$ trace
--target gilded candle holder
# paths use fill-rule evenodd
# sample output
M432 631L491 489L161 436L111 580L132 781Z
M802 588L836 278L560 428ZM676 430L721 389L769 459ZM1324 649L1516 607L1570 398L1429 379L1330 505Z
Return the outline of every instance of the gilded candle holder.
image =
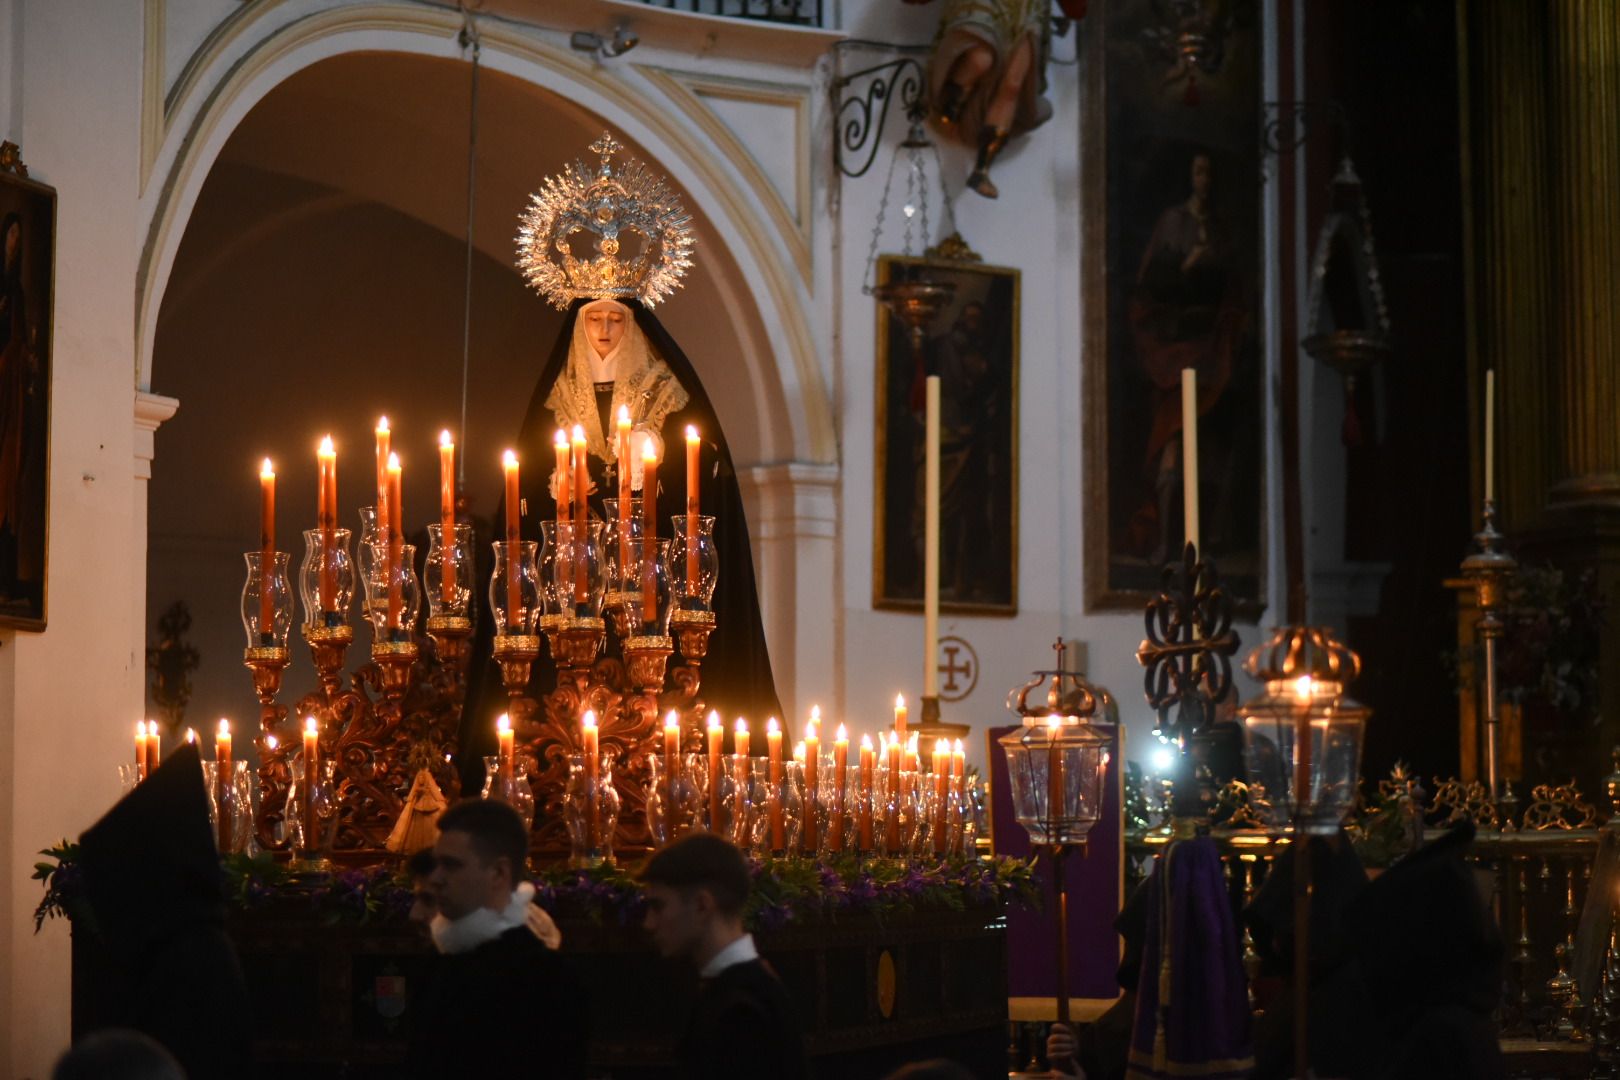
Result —
M668 635L642 635L627 638L624 643L624 654L628 676L633 686L644 694L656 693L664 685L669 657L673 651L673 641Z
M594 663L605 641L607 625L601 617L578 617L570 620L558 635L557 648L554 654L558 667L577 672L587 671Z
M707 655L709 640L716 627L716 614L711 610L690 610L678 608L670 615L670 628L684 660L694 666L700 665Z
M470 640L474 626L470 617L435 615L428 618L425 625L426 633L434 645L434 654L440 664L444 665L455 674L458 685L465 676L470 650Z
M635 605L639 605L640 599L639 593L623 590L614 590L606 593L603 609L604 615L611 626L615 636L622 640L627 639L633 635L632 615Z
M374 642L371 649L372 661L377 664L380 674L380 689L385 699L391 704L398 704L409 690L413 668L419 654L419 648L414 641Z
M261 707L261 730L269 734L285 715L285 709L275 706L275 699L281 689L284 672L290 661L290 651L285 645L250 647L244 651L244 664L252 674L254 690Z
M501 670L503 685L510 699L518 697L525 693L531 674L533 661L539 656L540 636L531 634L505 634L494 637L492 653Z
M310 649L313 663L324 695L330 701L339 691L343 674L346 652L354 638L353 626L312 627L306 624L302 629L302 634Z

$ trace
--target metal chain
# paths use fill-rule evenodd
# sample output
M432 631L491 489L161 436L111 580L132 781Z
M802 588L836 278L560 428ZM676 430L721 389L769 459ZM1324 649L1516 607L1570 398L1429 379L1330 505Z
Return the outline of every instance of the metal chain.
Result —
M862 281L862 293L869 296L873 293L873 274L881 235L884 223L894 169L898 161L898 154L891 158L890 168L886 178L881 196Z

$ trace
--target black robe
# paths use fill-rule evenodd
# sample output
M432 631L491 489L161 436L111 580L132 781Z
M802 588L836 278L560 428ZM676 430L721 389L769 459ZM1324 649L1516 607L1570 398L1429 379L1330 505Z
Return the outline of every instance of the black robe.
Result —
M747 524L734 465L716 414L689 360L651 312L634 299L626 301L653 354L664 362L689 396L685 407L668 415L661 428L666 451L657 471L659 486L657 506L660 537L670 536L670 515L686 513L685 427L690 423L702 434L700 511L715 517L714 536L719 563L719 579L712 603L718 621L701 668L701 696L708 708L718 709L728 728L735 717L749 717L760 731L767 716L781 716L761 619ZM565 316L553 349L538 379L515 448L520 461L521 530L524 540L540 540L540 523L556 518L556 504L548 489L555 462L553 442L557 424L546 401L565 370L578 312L589 300L576 300ZM493 623L487 611L482 612L472 660L471 695L464 715L461 741L464 785L482 786L481 755L494 752L493 723L506 704L498 667L491 658ZM597 491L589 498L593 516L604 517L601 499L618 494L611 466L591 456L590 469ZM530 680L530 693L541 699L556 686L556 668L543 644ZM610 630L605 648L610 655L619 648L616 637ZM504 522L504 496L493 521Z
M686 1031L678 1047L678 1063L686 1080L806 1080L808 1073L801 1036L792 1001L784 985L764 961L757 959L729 966L715 977L702 980Z
M584 1076L591 1013L582 986L569 958L544 946L527 926L518 926L465 953L437 956L423 993L411 1003L411 1075L433 1080L451 1077L530 1077L539 1080L570 1080Z
M94 933L75 928L103 948L111 964L110 977L82 990L100 1005L91 1026L133 1027L166 1046L193 1080L251 1077L257 1073L249 1058L252 1012L238 955L224 930L223 877L208 817L208 799L196 746L187 744L169 756L151 776L126 796L80 838L85 890L95 921Z

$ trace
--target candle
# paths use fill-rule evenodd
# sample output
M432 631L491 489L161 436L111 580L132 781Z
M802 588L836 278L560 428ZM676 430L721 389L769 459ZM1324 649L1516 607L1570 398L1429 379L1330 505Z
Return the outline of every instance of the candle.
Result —
M740 718L734 724L734 755L744 757L748 756L750 748L750 735L747 720Z
M398 631L401 625L403 572L402 495L402 470L397 454L390 452L387 464L387 506L388 510L387 533L387 625L391 631Z
M632 520L632 487L633 473L631 429L631 420L628 406L620 405L617 421L618 441L618 524L618 541L619 563L621 569L629 564L629 545L630 535L629 524Z
M559 428L554 437L554 450L556 458L555 476L556 480L556 520L561 523L571 520L572 514L570 491L570 446L567 432Z
M388 417L382 416L375 429L376 451L377 513L376 521L379 538L386 538L390 518L387 510L388 492L387 465L391 447L391 432Z
M965 793L964 783L965 779L965 753L961 739L956 739L952 751L952 773L958 795L963 797Z
M925 527L924 550L924 698L937 698L937 666L939 619L940 495L940 377L934 374L925 380Z
M667 794L666 817L668 822L670 838L674 838L678 801L678 783L681 765L679 746L680 736L679 717L677 711L671 710L666 714L664 726L665 760Z
M317 834L315 787L319 777L318 722L312 714L306 717L303 734L303 749L305 784L303 794L304 842L306 849L316 849Z
M1491 503L1494 498L1494 368L1486 370L1484 417L1484 500Z
M150 776L158 767L160 760L161 739L157 722L149 719L147 727L148 735L146 747L146 775Z
M1048 765L1049 781L1047 823L1047 842L1056 843L1061 831L1061 824L1064 811L1064 773L1060 742L1062 718L1054 715L1048 718Z
M874 788L875 754L870 735L862 735L860 750L858 816L857 828L859 851L870 852L873 846L873 828L871 802Z
M708 759L709 830L714 833L719 833L722 755L722 749L724 730L717 711L711 710L707 717Z
M515 764L515 737L508 714L502 714L496 720L498 748L498 769L503 780L510 780L514 774Z
M701 441L696 426L688 425L685 429L686 451L686 593L690 598L699 594L699 549L698 545L700 506L700 479L699 462Z
M576 606L587 603L588 563L586 541L586 525L589 516L588 493L589 489L588 450L583 426L575 424L571 436L571 456L573 476L573 508L574 599Z
M454 559L455 537L455 510L454 445L449 430L441 430L439 445L441 472L441 579L442 601L446 606L454 606L456 597L456 569Z
M505 539L507 562L507 610L506 633L517 633L523 628L520 580L521 556L519 514L519 463L514 451L508 448L503 455L503 465L505 489Z
M743 795L749 788L749 747L750 740L747 722L739 718L736 722L734 736L734 753L732 759L732 780L737 796L733 818L730 824L731 838L740 847L745 849L749 846L747 806Z
M950 752L947 740L941 738L936 740L933 752L932 767L935 800L933 817L934 851L936 855L945 855L947 843L947 832L946 828L950 773Z
M321 532L322 560L320 571L320 606L323 612L333 611L336 607L335 531L336 527L336 454L330 435L323 437L318 450L320 489L318 493L318 526Z
M1197 386L1195 369L1186 367L1181 370L1181 393L1183 436L1182 440L1184 495L1185 540L1200 551L1199 490L1197 446Z
M261 645L274 645L274 614L273 597L270 586L270 576L274 568L275 546L275 474L271 459L267 458L263 460L260 473L261 487L261 571L259 601L259 637Z
M905 739L906 733L908 710L903 694L897 694L894 709L894 733L897 739Z
M135 769L137 782L144 781L148 775L147 768L147 731L145 721L137 721L135 732Z
M913 731L908 738L906 745L906 760L905 767L908 772L916 773L920 771L920 756L919 752L920 742L920 736L918 732Z
M771 851L780 853L785 849L785 820L780 797L780 792L783 775L782 748L782 734L775 716L767 720L767 736L769 779L770 785L767 800L768 808Z
M656 447L650 435L643 441L643 460L644 470L643 502L644 514L641 587L642 593L642 615L644 623L657 624L657 607L655 570L656 564L656 517L657 487L656 468L658 463ZM649 627L648 632L656 628Z
M587 710L582 717L582 748L587 780L587 802L586 817L588 850L594 852L600 844L597 835L597 791L600 769L598 719L594 710Z
M215 797L218 847L222 853L232 851L232 801L228 796L232 783L231 738L229 719L222 718L219 722L216 737L215 757L216 761L216 792Z
M898 819L901 787L901 745L897 737L890 733L887 740L887 797L885 801L885 824L884 853L893 855L898 852L900 836Z
M846 795L848 756L848 734L844 725L840 724L835 733L833 770L834 784L834 796L829 829L829 847L833 853L841 852L844 844L844 818L846 810Z
M813 718L806 726L804 745L804 782L805 786L803 843L806 851L813 853L818 848L817 810L819 803L819 767L820 743L818 719Z

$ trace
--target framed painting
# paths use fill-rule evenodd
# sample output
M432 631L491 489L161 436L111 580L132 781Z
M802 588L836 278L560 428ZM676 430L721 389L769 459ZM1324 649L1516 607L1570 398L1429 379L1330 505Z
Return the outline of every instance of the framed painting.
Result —
M1209 69L1189 68L1164 47L1162 4L1149 0L1123 0L1098 7L1086 19L1088 80L1082 167L1084 344L1083 409L1087 429L1084 476L1086 601L1089 610L1139 609L1160 585L1162 568L1184 544L1179 383L1182 368L1194 368L1198 381L1201 543L1242 615L1257 617L1265 602L1264 436L1262 320L1261 41L1253 2L1231 4Z
M53 188L29 179L12 143L0 145L0 323L0 626L42 631L46 624L46 559L48 540L49 437L56 194Z
M1018 490L1017 447L1018 345L1020 282L1018 270L972 263L883 256L876 271L879 283L924 270L930 280L955 286L951 297L925 329L921 351L914 350L909 329L882 305L878 307L873 601L876 608L910 610L922 608L923 561L924 381L929 374L941 376L940 535L940 604L942 612L989 615L1016 614Z

